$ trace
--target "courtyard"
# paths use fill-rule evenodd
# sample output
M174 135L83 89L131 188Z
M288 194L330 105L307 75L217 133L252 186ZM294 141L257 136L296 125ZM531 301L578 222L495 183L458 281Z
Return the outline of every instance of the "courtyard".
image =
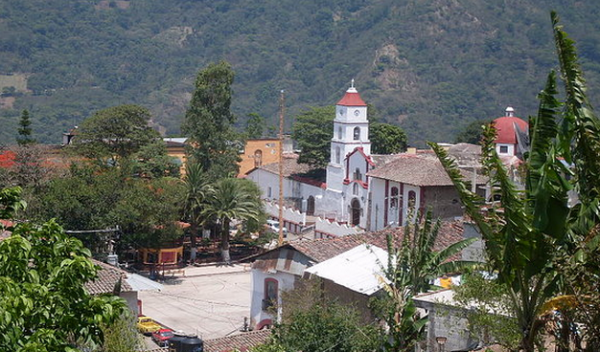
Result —
M168 278L162 283L165 289L158 291L139 291L139 297L142 301L142 314L151 317L161 324L174 330L181 330L188 334L194 333L204 340L222 337L238 332L244 326L244 318L249 316L252 289L250 267L246 265L235 265L233 266L219 266L189 267L185 269L185 276L181 275L172 278Z

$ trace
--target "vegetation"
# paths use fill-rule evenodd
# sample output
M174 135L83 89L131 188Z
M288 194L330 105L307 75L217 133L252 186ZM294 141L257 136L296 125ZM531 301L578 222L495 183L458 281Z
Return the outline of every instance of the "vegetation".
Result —
M297 142L298 146L301 152L297 162L307 164L315 168L322 168L326 167L330 159L331 140L333 137L333 120L335 117L335 106L327 106L325 107L313 107L303 112L299 115L295 117L295 121L292 138Z
M527 175L525 192L521 194L510 180L493 146L495 135L494 127L487 127L484 131L483 155L485 173L492 179L492 190L501 195L503 212L497 211L493 205L484 216L479 212L483 201L468 190L455 165L441 147L432 145L459 191L466 211L478 227L486 244L486 250L490 263L498 275L497 281L507 289L512 314L518 324L519 349L533 352L540 343L539 339L544 320L540 318L551 307L561 315L561 326L570 326L573 322L573 311L585 314L590 311L597 315L597 301L587 301L580 295L598 284L598 277L590 276L591 282L584 285L573 285L572 271L563 272L560 267L555 266L557 259L567 255L569 267L592 265L599 241L597 227L600 222L598 208L600 201L600 162L597 157L600 150L600 122L593 112L586 95L586 89L575 51L573 42L559 26L556 14L552 13L554 36L565 92L564 104L557 99L556 75L553 71L549 75L544 89L539 96L540 104L538 114L531 122L531 150L526 161ZM566 349L571 334L582 335L575 329L567 329L558 334L557 345ZM597 336L587 334L574 340L579 341L584 337L588 351L598 350L599 344ZM558 304L549 304L564 295L571 298L567 308ZM578 203L569 207L570 191L577 195ZM573 168L566 168L559 158L563 158ZM590 329L597 331L593 324Z
M222 258L225 263L230 263L229 245L230 233L230 224L232 220L244 221L251 220L257 220L262 212L262 204L260 198L260 191L256 185L251 180L232 178L226 178L217 181L210 186L205 197L205 202L200 213L204 221L208 224L215 224L221 237L221 248Z
M483 134L483 126L488 124L492 122L492 120L487 119L485 120L480 120L474 121L464 127L464 129L457 134L454 141L456 143L461 143L480 144Z
M18 133L17 142L19 146L24 146L36 143L36 140L32 136L31 122L28 110L22 110L21 117L19 122L19 126Z
M560 11L579 39L582 63L594 83L599 76L598 9L594 1L581 1L577 4L556 0L541 2L529 0L512 3L468 0L441 5L440 1L338 0L326 2L311 0L285 0L272 4L246 2L233 4L228 0L164 2L155 0L115 2L95 0L85 2L32 0L25 3L8 1L1 4L0 89L15 87L13 107L0 110L0 140L11 141L21 111L26 108L36 117L35 134L41 143L59 143L62 133L96 111L118 104L133 102L150 108L156 124L169 134L177 134L193 88L193 79L199 68L226 57L237 73L232 111L243 119L251 112L259 113L273 125L277 115L279 90L285 88L288 111L292 117L307 107L335 104L354 76L362 96L381 110L382 122L400 125L407 133L411 146L423 140L452 141L455 133L472 121L500 116L507 105L514 106L521 117L535 112L535 103L528 99L540 90L537 84L552 65L548 33L544 31L548 7Z
M432 222L431 212L427 212L423 224L416 223L404 227L404 232L401 248L394 247L393 238L390 233L387 238L387 248L389 255L389 261L384 271L387 282L384 286L385 293L383 297L373 301L373 308L389 327L388 338L384 345L385 350L394 351L414 351L417 343L423 339L427 319L418 312L413 299L419 293L426 292L432 288L430 281L444 274L462 271L467 268L476 266L481 263L464 261L447 261L476 240L475 238L463 240L439 250L434 249L440 226L440 221Z
M407 146L407 138L405 133L400 127L393 125L382 123L371 123L369 127L369 138L372 144L372 154L394 154L404 152Z
M0 338L0 348L5 351L76 351L75 346L82 345L100 345L104 340L102 325L110 324L127 310L124 300L114 296L90 296L83 285L96 277L98 268L90 260L90 251L78 240L65 235L63 230L55 221L49 221L40 226L29 223L20 223L11 228L12 235L0 242L0 323L0 328L3 332ZM12 219L15 211L23 209L25 205L20 199L21 190L17 188L0 190L0 219Z
M189 159L201 166L204 173L212 182L222 178L237 175L239 167L237 163L239 159L239 147L233 142L238 139L232 128L235 119L230 109L232 94L231 86L233 82L234 74L230 65L226 61L210 64L198 74L194 93L182 127L185 134L190 138L187 144Z
M327 351L338 352L353 351L376 351L381 342L379 328L374 324L367 324L362 321L359 312L351 306L339 304L327 298L323 298L318 280L301 281L295 290L283 293L282 300L284 306L282 322L275 324L271 341L266 344L253 349L253 352L274 352L297 351L314 352Z

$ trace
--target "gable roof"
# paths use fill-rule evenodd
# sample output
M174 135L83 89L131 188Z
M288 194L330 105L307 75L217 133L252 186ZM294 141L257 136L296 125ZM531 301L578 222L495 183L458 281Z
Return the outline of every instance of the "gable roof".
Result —
M359 153L371 166L375 166L375 164L369 155L366 154L363 147L356 147L354 150L346 155L345 159L347 159L349 158L356 153Z
M338 255L362 244L367 244L387 249L387 234L391 232L396 246L401 245L404 232L404 227L397 227L375 232L370 232L332 238L290 242L287 246L291 247L317 262L322 262ZM463 225L462 221L442 221L434 249L438 250L446 247L463 239Z
M306 272L331 281L355 292L369 296L377 292L383 287L383 282L379 279L384 277L383 268L388 263L388 255L387 251L376 246L371 246L362 244L343 253L306 269Z
M393 159L388 161L384 164L369 172L366 176L377 178L423 187L432 186L452 186L453 182L447 174L440 161L433 155L420 155L404 153L395 155ZM473 172L462 169L459 171L467 181L473 179ZM485 184L486 182L483 177L477 176L477 184Z
M289 177L296 174L304 174L310 171L311 169L310 165L298 163L298 154L287 154L283 156L283 177ZM275 174L279 174L279 162L275 162L260 166L258 168L269 172Z
M243 352L247 351L251 348L266 342L271 335L271 331L268 329L264 329L219 338L206 340L204 342L204 351L209 352L228 352L236 350Z
M121 292L130 292L134 291L127 281L127 272L121 269L105 263L92 259L93 263L101 268L98 272L98 276L95 280L87 282L85 286L89 293L94 295L101 294L113 293L115 286L120 279L121 281Z

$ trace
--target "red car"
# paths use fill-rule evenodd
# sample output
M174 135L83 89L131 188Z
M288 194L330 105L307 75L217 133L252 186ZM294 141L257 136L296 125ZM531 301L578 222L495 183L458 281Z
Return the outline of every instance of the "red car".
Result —
M152 339L158 346L163 347L168 345L168 340L174 336L173 330L164 328L159 330L152 333Z

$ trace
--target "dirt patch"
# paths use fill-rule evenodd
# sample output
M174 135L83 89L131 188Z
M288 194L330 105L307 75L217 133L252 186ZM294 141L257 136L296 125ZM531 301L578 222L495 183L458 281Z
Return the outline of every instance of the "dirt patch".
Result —
M106 10L111 8L128 9L130 5L130 1L126 1L118 0L120 1L107 0L103 0L94 6L96 10Z
M15 97L0 97L0 109L13 109L14 107Z
M27 75L23 74L13 73L15 74L0 75L0 92L4 88L14 87L16 92L27 92Z

